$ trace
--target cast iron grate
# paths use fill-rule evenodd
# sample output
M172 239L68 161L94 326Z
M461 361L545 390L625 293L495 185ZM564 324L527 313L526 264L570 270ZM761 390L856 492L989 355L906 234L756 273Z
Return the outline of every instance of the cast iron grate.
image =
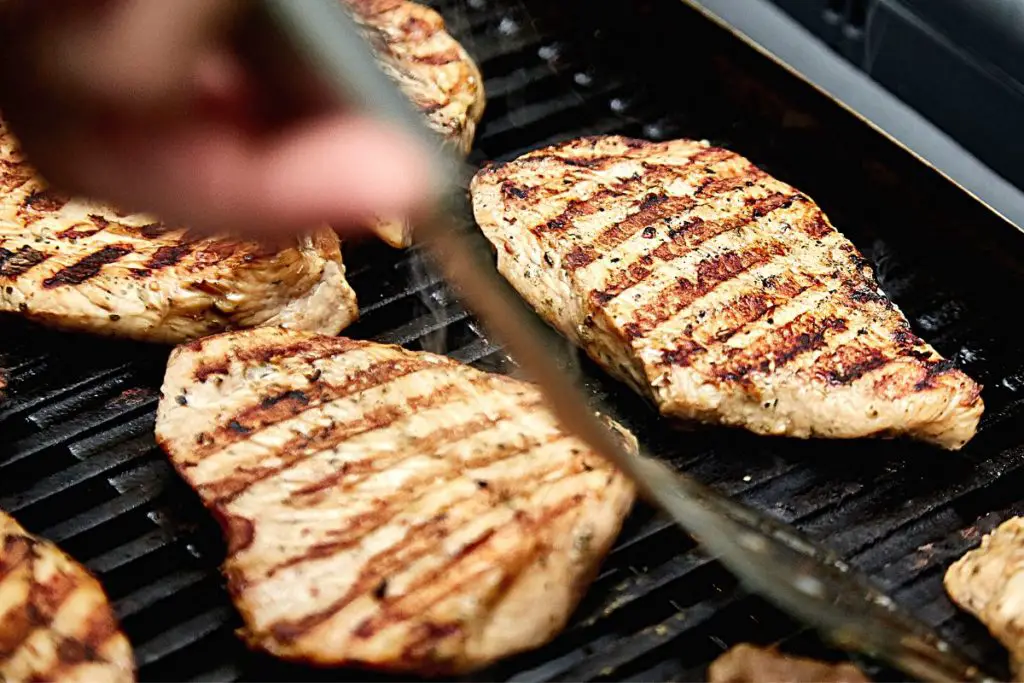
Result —
M731 146L815 197L876 265L883 284L922 334L986 385L987 412L980 435L964 453L955 456L904 443L793 443L715 429L689 431L684 438L660 425L640 401L582 362L589 385L626 407L633 427L673 464L812 533L870 573L903 604L977 655L1000 667L1004 657L979 624L957 612L942 593L942 570L993 526L1024 507L1019 492L1024 481L1024 363L1006 341L1004 297L1024 284L1014 263L1024 263L1016 234L855 120L674 0L598 3L466 0L440 3L452 29L479 61L487 80L489 104L473 160L506 159L554 139L609 132L656 138L688 135ZM285 665L248 652L232 632L239 624L216 571L223 552L216 527L155 448L151 430L167 349L53 333L7 318L0 356L11 389L0 405L0 506L86 563L103 580L135 648L142 680L365 680L379 676L346 670L318 671ZM551 645L501 663L475 678L490 680L702 680L705 664L735 642L784 643L792 650L829 655L809 634L764 603L738 591L730 575L650 510L639 505L569 627ZM401 253L368 244L347 249L350 278L360 297L363 319L346 333L425 349L442 345L452 356L498 372L514 369L436 279L425 272L415 251Z

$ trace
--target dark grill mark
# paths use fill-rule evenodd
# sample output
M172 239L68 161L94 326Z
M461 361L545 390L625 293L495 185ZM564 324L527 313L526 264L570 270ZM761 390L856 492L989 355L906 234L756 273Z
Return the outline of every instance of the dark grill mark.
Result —
M402 612L411 612L414 610L402 610L403 604L414 603L416 614L428 613L429 608L461 587L461 582L450 582L451 577L459 565L463 563L476 552L485 548L496 535L497 529L489 528L465 545L441 567L429 572L407 588L404 594L384 607L378 615L363 622L355 635L361 638L369 638L391 623L408 619ZM448 635L451 631L443 630L435 637ZM437 590L439 585L443 590Z
M811 238L820 238L835 230L828 224L822 212L816 211L810 221L800 223L803 229Z
M784 206L789 197L780 193L763 198L739 214L715 221L706 221L698 217L687 219L678 227L669 230L670 241L660 244L651 251L650 255L662 261L666 262L681 258L692 252L705 242L723 233L745 226L752 221L754 212L760 210L763 215L767 215ZM622 272L611 278L604 289L591 295L594 302L598 304L605 304L649 277L653 270L634 262ZM651 257L645 254L641 259Z
M598 256L593 248L586 246L578 246L573 249L564 257L563 261L567 268L572 271L586 266L593 262Z
M661 363L667 365L671 365L684 366L689 365L691 357L696 354L706 352L705 348L696 342L688 339L681 339L674 348L662 351Z
M284 401L289 401L295 404L304 406L309 404L309 397L303 392L299 390L292 390L265 398L260 404L264 409L268 409Z
M152 239L160 236L172 230L172 228L162 223L153 223L142 226L138 229L140 234L145 238Z
M33 214L38 218L43 214L50 213L55 213L59 211L69 202L68 198L64 197L49 189L34 192L27 196L23 204L18 211L18 216L29 223L28 217Z
M848 328L845 320L832 316L819 321L812 310L798 316L788 323L774 330L760 338L748 348L742 350L729 362L717 367L714 372L717 377L725 381L744 381L751 372L765 373L778 370L803 353L821 348L827 344L829 334L833 331L843 331Z
M20 160L14 161L6 159L0 159L0 188L8 192L12 192L22 186L33 177L33 173L29 166L24 161Z
M411 55L412 61L420 64L436 66L442 66L460 61L460 56L457 50L451 49L451 50L423 55Z
M956 371L954 362L947 359L927 363L925 375L914 387L915 391L922 391L935 386L935 379L941 375Z
M642 202L638 211L628 216L623 220L604 230L596 236L592 243L606 250L610 250L621 244L635 234L661 219L686 212L695 205L695 201L689 197L668 197L664 195L648 195Z
M13 252L5 248L0 248L0 277L15 278L22 275L35 266L48 259L48 255L29 246L25 245Z
M284 398L264 408L262 403L246 409L227 421L225 425L218 428L199 450L200 455L214 453L252 433L339 399L357 394L394 381L402 377L430 368L430 362L416 358L385 360L369 369L351 374L344 384L330 384L322 381L312 385L302 394L306 399Z
M687 172L700 163L711 163L732 158L733 154L715 147L694 154L687 163L676 166L665 165L645 166L646 173L638 173L615 184L601 189L588 198L570 201L562 213L546 222L530 229L533 234L540 235L546 232L558 232L571 227L576 219L597 213L616 200L627 194L635 188L660 179L666 182L674 178L685 177ZM615 162L626 160L619 157L614 157Z
M340 355L359 346L360 342L338 337L311 340L304 340L283 345L270 344L234 350L234 355L237 360L243 363L267 364L276 362L283 358L288 358L298 363L310 364L316 361ZM204 382L211 376L217 374L227 374L229 370L229 360L224 358L216 358L208 361L201 362L193 375L197 382ZM190 343L185 347L193 351L201 351L206 338L201 338Z
M107 229L113 223L100 215L89 214L89 224L84 223L75 225L67 229L57 233L57 237L64 240L73 241L79 239L93 236Z
M701 297L706 295L723 283L751 268L768 262L773 258L784 255L788 252L785 245L773 242L765 245L755 246L745 251L723 253L697 263L695 280L680 278L675 285L659 292L652 301L639 309L623 330L630 341L644 336Z
M4 628L0 629L0 664L4 663L23 646L36 629L49 628L54 617L70 595L80 586L83 577L72 574L57 573L50 576L44 581L40 578L37 567L41 552L35 540L21 534L5 538L4 559L0 565L0 578L17 568L22 568L30 584L25 602L7 611L4 618ZM54 547L51 552L59 552ZM9 555L8 549L14 552Z
M270 343L265 345L259 345L235 350L234 355L240 361L246 363L274 363L282 359L290 359L307 363L343 354L351 350L363 346L364 342L338 337L333 337L328 339L308 339L282 345Z
M58 286L67 285L73 286L82 284L98 274L105 265L112 263L133 251L132 246L125 244L118 244L105 247L85 257L74 264L62 269L42 282L44 288L53 288Z
M301 413L342 398L355 395L396 380L405 376L431 367L432 363L416 358L386 360L349 376L343 384L338 385L321 382L310 386L303 394L304 399L284 398L266 407L261 404L244 409L215 431L210 442L200 451L206 454L222 449L255 431L260 430Z
M4 579L7 575L20 568L23 563L33 557L35 551L36 541L30 537L23 535L13 534L4 538L3 550L0 554L0 580Z
M542 440L528 439L523 443L505 448L495 448L458 467L451 467L440 477L431 475L429 479L408 483L392 497L375 501L375 506L368 511L350 518L329 540L312 545L303 552L285 560L267 570L267 576L271 576L284 569L346 550L356 544L368 533L387 524L404 510L415 505L426 495L449 482L462 476L465 469L482 468L495 463L522 455L565 438L561 433ZM331 494L332 498L340 499L380 471L399 466L407 459L410 450L385 462L367 462L349 463L345 473L360 472ZM481 421L474 421L461 428L466 434L430 435L427 439L437 438L439 448L446 444L471 438L489 427ZM311 504L300 498L315 495L328 487L318 486L315 492L310 484L303 493L295 492L288 500L292 505ZM339 438L318 446L318 450L334 447L357 434L341 434ZM445 514L458 504L471 498L463 498L447 504ZM330 486L340 484L342 480L332 475ZM433 406L443 404L442 400L430 397ZM525 407L534 409L542 404L538 402ZM416 448L418 452L424 452L424 448Z
M192 247L187 244L180 244L171 246L163 246L157 249L153 256L146 262L145 267L154 270L160 269L172 266L179 262L181 259L192 251Z
M348 591L324 609L294 620L281 621L271 627L271 633L284 642L293 641L311 629L331 618L360 596L374 589L383 578L423 557L436 551L438 542L451 533L446 524L448 515L443 512L430 520L410 529L403 540L366 561L363 571ZM406 620L413 614L422 614L449 595L461 591L476 578L475 574L460 577L460 581L438 581L440 577L458 576L457 568L474 553L484 549L497 532L486 529L471 545L470 551L459 553L443 566L422 577L400 598L386 603L381 614L360 624L355 631L367 638L377 630L397 620ZM549 524L562 514L579 506L584 497L577 495L547 509L534 521L538 526ZM503 566L504 558L502 553L492 559L491 566ZM525 515L517 514L509 524L529 522ZM517 552L516 547L505 552Z
M502 566L509 555L515 556L519 550L513 546L502 551L495 550L496 556L490 559L489 566L473 572L460 571L475 554L487 548L502 529L513 524L536 527L542 529L550 526L561 516L578 508L585 498L583 494L576 494L542 510L534 517L519 515L502 527L488 529L464 546L445 564L426 573L409 586L401 597L388 602L377 615L363 622L359 628L359 636L367 639L391 623L407 620L421 614L428 614L432 608L454 594L465 592L466 588L483 573L491 571L491 566ZM445 638L450 632L444 628L435 638ZM534 557L541 549L535 546L532 551ZM522 558L518 566L528 566L527 562Z
M538 226L530 229L536 236L546 232L559 232L571 227L577 218L588 216L598 212L601 204L610 199L621 196L621 190L606 188L599 191L587 199L583 200L571 200L561 214Z
M508 181L504 181L501 185L501 191L503 196L507 198L511 198L523 200L529 198L531 188L517 186Z
M551 162L572 167L590 169L603 169L607 166L623 161L623 157L602 155L590 157L573 157L564 155L564 153L542 153L540 154L532 155L520 161L535 164L542 162Z
M270 632L275 638L285 643L294 641L313 628L329 619L357 598L375 588L380 582L395 571L436 550L437 541L448 535L447 523L445 517L435 517L409 529L403 541L368 559L363 570L348 591L323 609L297 619L284 620L271 625Z
M706 317L697 329L688 328L688 333L692 335L693 340L682 340L675 349L663 353L663 363L688 367L696 355L703 354L707 349L704 344L724 344L737 334L809 289L823 284L813 278L807 278L790 276L778 282L771 291L760 291L743 294L724 304L716 315ZM702 330L716 330L712 338L698 342L698 333ZM710 337L710 331L703 336Z
M229 371L229 362L224 359L220 359L212 361L200 363L194 373L195 380L201 383L206 382L210 376L217 375L226 375Z
M700 186L696 193L696 197L707 198L714 197L725 194L731 191L738 191L752 186L756 181L765 177L766 173L749 164L741 173L735 176L723 178L718 178L711 176Z
M867 374L890 363L892 359L880 350L856 342L852 342L838 349L832 355L819 358L812 368L815 375L823 381L833 386L844 386L852 383Z
M445 426L407 443L401 452L392 457L376 456L370 459L345 463L335 472L317 481L312 482L292 492L287 500L295 504L300 504L308 497L336 487L343 482L347 482L341 491L347 491L358 485L374 474L394 467L407 458L408 454L435 453L447 445L471 438L511 417L507 412L493 417L483 416L453 427ZM332 447L338 445L320 442L325 447Z

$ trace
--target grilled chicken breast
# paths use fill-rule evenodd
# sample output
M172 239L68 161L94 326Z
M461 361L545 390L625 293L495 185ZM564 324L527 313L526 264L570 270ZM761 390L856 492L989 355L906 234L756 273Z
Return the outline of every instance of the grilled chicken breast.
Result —
M635 495L631 483L557 426L536 388L507 377L482 372L442 357L374 343L264 328L212 336L177 348L169 361L157 417L156 437L183 478L196 490L221 523L230 547L224 569L250 644L284 658L326 665L351 665L402 672L448 674L474 670L498 658L545 643L561 629L617 533Z
M496 248L499 270L550 324L581 346L607 370L653 400L664 415L743 427L761 434L837 438L907 435L954 450L972 438L983 409L979 386L912 333L904 316L879 288L867 262L809 198L730 151L687 139L660 143L608 136L581 139L531 152L510 163L481 169L472 182L474 211L479 224Z
M459 153L467 154L472 145L476 128L485 108L485 96L482 77L476 64L463 47L447 32L443 18L434 10L418 3L405 0L345 0L370 34L384 68L396 81L402 90L425 115L430 126ZM387 219L379 222L374 231L386 242L395 247L405 247L411 243L409 223L400 219Z
M944 578L945 588L954 602L986 625L990 631L1009 651L1016 680L1024 680L1022 666L1024 662L1024 517L1014 517L1001 524L994 532L984 537L979 548L971 551L950 567Z
M49 681L91 683L121 683L135 680L133 655L128 640L121 632L101 586L87 571L50 543L29 534L10 517L0 511L0 680L10 683L33 681Z
M262 325L275 325L335 334L357 318L356 298L346 279L337 236L327 227L296 241L294 248L272 249L250 242L196 237L185 230L161 224L144 215L123 215L109 206L60 196L49 189L23 158L11 133L0 123L0 311L15 312L45 324L61 328L159 342L176 343L223 330Z
M832 664L804 658L788 656L774 650L760 648L747 644L739 644L716 659L708 669L708 683L868 683L869 679L851 663Z

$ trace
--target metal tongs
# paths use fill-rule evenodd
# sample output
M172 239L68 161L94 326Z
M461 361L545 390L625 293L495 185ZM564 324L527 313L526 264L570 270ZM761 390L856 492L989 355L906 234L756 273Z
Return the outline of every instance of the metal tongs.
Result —
M632 479L648 501L659 507L731 570L747 587L813 627L839 647L872 656L920 679L939 681L990 681L974 663L937 637L928 627L899 610L893 601L829 553L791 527L733 501L648 456L627 450L596 415L585 395L562 369L546 341L554 332L529 310L496 270L489 247L467 217L466 185L471 170L434 134L377 60L387 63L386 36L368 34L338 0L253 0L261 21L275 33L279 50L270 59L280 61L272 65L294 88L317 89L322 101L358 109L396 124L421 143L433 162L434 203L431 210L414 221L415 240L426 248L465 302L507 347L529 377L539 385L562 424Z

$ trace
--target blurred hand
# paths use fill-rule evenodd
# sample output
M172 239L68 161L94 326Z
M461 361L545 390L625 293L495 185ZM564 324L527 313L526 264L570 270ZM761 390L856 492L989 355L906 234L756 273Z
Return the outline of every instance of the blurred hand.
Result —
M375 215L409 215L427 193L426 163L415 146L383 124L338 111L268 124L264 110L268 95L233 50L228 35L241 4L234 0L0 0L0 109L31 160L47 180L64 191L113 202L124 209L151 212L165 220L211 231L298 231L326 221L340 230L361 228Z

